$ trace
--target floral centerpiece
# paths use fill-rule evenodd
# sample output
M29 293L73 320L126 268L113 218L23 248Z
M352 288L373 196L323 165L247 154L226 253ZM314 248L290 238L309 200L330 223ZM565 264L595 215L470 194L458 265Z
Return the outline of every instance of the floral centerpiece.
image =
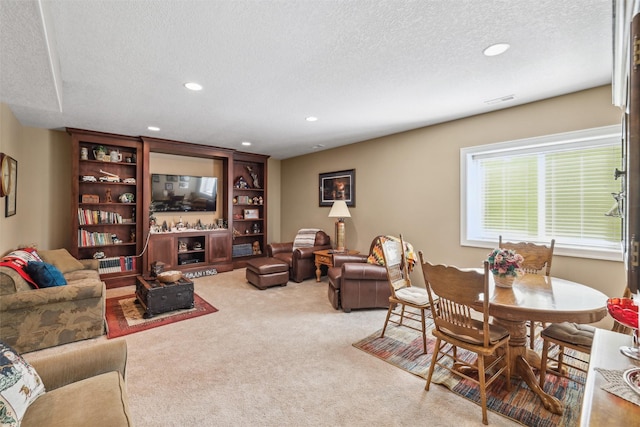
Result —
M495 248L488 256L489 269L494 274L494 278L497 286L510 286L515 278L523 274L521 267L524 258L513 250L500 248Z

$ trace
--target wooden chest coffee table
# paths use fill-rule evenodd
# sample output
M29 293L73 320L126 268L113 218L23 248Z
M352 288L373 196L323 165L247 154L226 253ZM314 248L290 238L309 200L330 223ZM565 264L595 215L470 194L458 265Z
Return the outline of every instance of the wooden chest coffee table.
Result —
M137 276L136 285L136 303L139 303L145 310L143 317L148 318L158 314L180 309L194 308L194 286L193 282L183 277L176 282L164 283L149 277Z

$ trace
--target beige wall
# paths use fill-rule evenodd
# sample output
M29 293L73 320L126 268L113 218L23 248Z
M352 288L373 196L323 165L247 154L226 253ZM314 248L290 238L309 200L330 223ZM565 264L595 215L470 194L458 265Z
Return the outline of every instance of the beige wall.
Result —
M348 247L365 252L375 234L402 234L432 261L460 265L478 265L486 255L487 249L461 247L459 243L459 149L463 147L621 123L620 112L611 105L610 86L590 90L464 119L282 161L269 159L268 188L268 238L269 242L291 240L300 227L321 227L333 236L333 221L327 217L330 208L318 208L318 173L356 168L356 207L351 209L352 218L346 220ZM36 243L42 248L66 247L69 243L70 169L70 138L65 132L28 128L20 125L6 105L0 104L0 150L18 159L18 186L17 215L4 218L4 199L0 200L0 252L4 253L18 245ZM554 260L554 275L585 283L612 296L620 293L625 281L623 263L557 256ZM414 280L421 284L422 276L414 274Z
M356 207L350 209L352 217L346 220L347 247L367 252L372 238L380 234L403 235L432 262L452 264L460 266L479 266L488 253L488 249L460 247L460 148L503 141L616 124L621 122L621 112L611 104L611 87L605 86L594 89L407 132L282 161L282 190L281 234L284 241L293 239L298 229L304 227L321 227L333 237L333 220L328 217L329 207L318 207L318 173L356 169ZM623 263L554 256L553 274L590 285L612 296L620 294L625 283ZM422 274L414 272L413 280L422 285Z
M64 132L22 127L8 107L4 104L0 104L0 151L9 155L18 161L16 215L5 218L5 198L0 199L0 253L5 253L19 246L35 244L41 249L48 249L68 246L70 242L70 192L71 182L70 169L71 165L70 158L71 146L69 136Z
M281 241L281 184L281 161L269 157L267 166L268 170L267 185L268 202L267 207L267 241L268 243Z

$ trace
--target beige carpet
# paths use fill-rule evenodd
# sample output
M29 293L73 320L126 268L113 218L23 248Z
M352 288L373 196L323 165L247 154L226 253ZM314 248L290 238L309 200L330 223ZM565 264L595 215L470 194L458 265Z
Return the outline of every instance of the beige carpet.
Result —
M386 310L357 310L348 314L333 309L328 302L326 276L321 283L310 280L261 291L245 282L245 269L194 280L196 293L220 310L214 315L200 317L125 336L129 349L127 379L131 410L136 426L373 426L481 426L481 408L440 386L432 386L429 392L424 391L424 380L354 348L352 344L379 329L384 321ZM517 424L494 413L489 413L490 426L512 426ZM95 339L41 351L40 353L63 351L76 346L90 345ZM131 293L131 288L108 290L108 296Z

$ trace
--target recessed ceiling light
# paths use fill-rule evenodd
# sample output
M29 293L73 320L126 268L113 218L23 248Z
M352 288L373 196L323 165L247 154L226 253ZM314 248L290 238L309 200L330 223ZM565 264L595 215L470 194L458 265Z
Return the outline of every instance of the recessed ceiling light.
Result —
M160 128L155 126L148 126L148 130L156 132L161 130L160 129Z
M309 116L308 118L307 116L305 120L310 122L314 122L318 120L318 118L314 116Z
M326 146L323 144L317 144L313 146L312 145L312 149L318 149L323 148Z
M486 56L496 56L501 54L507 51L510 47L511 46L507 43L497 43L486 48L482 53Z
M507 95L502 97L484 101L486 105L493 105L504 102L515 100L515 95L511 94L512 95Z
M193 91L198 91L202 90L203 87L199 84L194 82L189 82L184 84L184 86L188 89L192 90Z
M243 141L241 144L244 146L251 146L252 144L251 142L247 141Z

